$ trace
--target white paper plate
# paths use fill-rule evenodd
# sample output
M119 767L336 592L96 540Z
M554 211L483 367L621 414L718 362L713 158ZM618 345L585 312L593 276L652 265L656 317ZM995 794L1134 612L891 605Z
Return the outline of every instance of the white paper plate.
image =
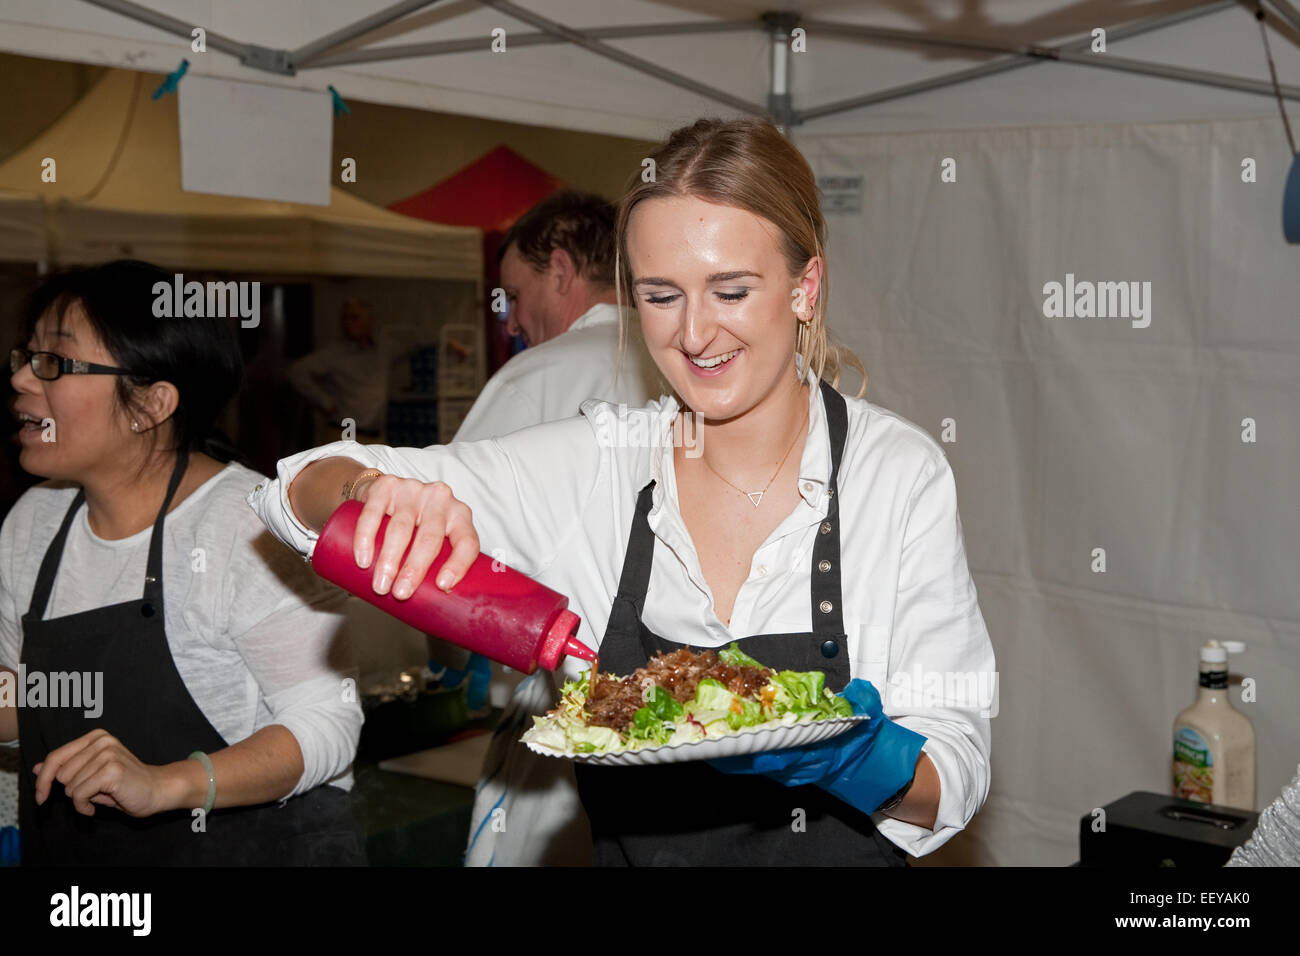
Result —
M744 755L782 749L804 747L842 734L859 722L870 719L868 715L853 716L742 728L735 733L692 741L623 751L592 753L569 753L538 745L530 741L523 741L534 753L586 763L615 766L654 765Z

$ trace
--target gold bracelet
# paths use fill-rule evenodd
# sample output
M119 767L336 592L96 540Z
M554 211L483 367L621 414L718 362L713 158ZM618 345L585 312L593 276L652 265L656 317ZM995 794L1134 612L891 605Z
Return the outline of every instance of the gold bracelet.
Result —
M368 469L363 471L348 483L344 488L344 496L345 500L353 500L357 486L362 480L368 477L378 478L383 476L383 472L372 469Z

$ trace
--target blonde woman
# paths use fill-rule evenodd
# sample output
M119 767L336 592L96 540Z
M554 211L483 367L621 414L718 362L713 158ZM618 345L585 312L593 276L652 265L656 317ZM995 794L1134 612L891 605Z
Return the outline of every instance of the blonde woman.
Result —
M353 542L360 565L374 568L373 587L403 600L424 577L445 536L454 548L436 583L453 588L479 550L504 549L522 570L568 596L583 620L582 639L600 650L603 669L626 674L660 649L740 647L770 667L826 671L827 683L876 719L823 745L715 766L698 762L639 768L583 768L578 781L600 864L833 864L898 866L943 844L966 825L988 793L990 728L977 700L884 694L891 673L993 673L993 654L966 563L952 474L941 448L921 429L883 408L835 391L841 363L861 364L829 342L826 329L827 259L815 177L804 158L770 122L703 120L675 132L654 156L655 182L635 181L619 205L618 228L620 293L638 308L645 343L672 394L637 410L587 401L581 417L522 430L500 439L417 450L335 443L281 460L277 477L249 501L281 540L308 554L319 529L347 494L365 503ZM700 430L693 450L671 438L689 414ZM374 554L374 533L383 515L392 515L383 549Z

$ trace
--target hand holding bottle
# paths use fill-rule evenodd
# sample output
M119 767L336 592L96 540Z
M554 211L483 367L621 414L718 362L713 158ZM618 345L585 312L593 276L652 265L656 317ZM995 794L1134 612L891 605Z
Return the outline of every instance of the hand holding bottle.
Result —
M387 594L391 586L393 598L405 600L413 594L443 547L444 538L452 544L452 553L442 566L435 583L444 591L450 590L465 574L480 551L479 539L473 525L471 508L454 497L450 488L443 482L428 483L383 474L363 477L352 488L352 497L364 504L357 522L354 539L354 556L359 567L368 568L374 558L373 588L379 594ZM376 535L384 516L390 517L378 556L373 555ZM409 543L411 548L404 561L400 560Z
M356 526L353 543L354 561L363 568L375 567L371 585L380 596L390 592L398 601L409 598L423 579L447 539L453 548L435 584L445 592L460 581L481 549L469 507L455 498L446 483L405 479L368 469L361 463L347 457L329 457L312 462L300 471L288 488L289 503L298 520L318 533L341 503L352 498L364 504ZM381 552L375 556L375 540L383 517L390 516ZM404 562L401 556L415 539Z

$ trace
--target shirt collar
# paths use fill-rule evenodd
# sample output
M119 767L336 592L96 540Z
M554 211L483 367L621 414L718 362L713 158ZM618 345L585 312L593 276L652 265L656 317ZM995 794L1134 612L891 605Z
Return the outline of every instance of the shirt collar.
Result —
M803 374L803 380L809 387L809 407L808 434L800 461L798 484L799 493L807 504L823 516L827 512L831 473L831 453L829 428L818 379L809 371ZM666 494L671 486L674 501L676 496L673 456L674 441L688 446L699 439L688 424L680 426L674 432L674 424L680 405L675 397L667 396L656 413L653 435L659 435L659 447L651 454L650 476L655 482L652 498L652 517L660 511Z
M617 323L619 319L619 307L609 303L597 303L575 320L566 331L571 331L613 323Z
M819 379L809 371L804 376L803 381L809 385L809 414L808 437L804 445L799 472L799 491L804 500L813 508L824 515L827 510L832 468L831 453L831 439Z

